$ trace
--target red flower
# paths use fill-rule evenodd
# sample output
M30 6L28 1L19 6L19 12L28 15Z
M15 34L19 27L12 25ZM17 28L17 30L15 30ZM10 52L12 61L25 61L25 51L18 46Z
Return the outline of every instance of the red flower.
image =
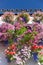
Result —
M41 49L43 49L43 46L41 45L38 47Z
M12 49L10 50L16 49L16 46L17 45L13 44L9 46L8 49Z
M16 47L13 43L12 48L13 49Z
M5 54L9 54L9 50L5 50Z
M17 52L12 52L12 51L8 53L11 55L17 54L15 53Z
M34 50L35 50L40 47L36 45L33 45L31 49Z

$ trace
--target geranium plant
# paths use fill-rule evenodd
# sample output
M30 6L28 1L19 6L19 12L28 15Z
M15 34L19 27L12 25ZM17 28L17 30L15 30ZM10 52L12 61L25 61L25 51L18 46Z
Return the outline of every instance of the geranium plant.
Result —
M12 44L8 47L9 48L5 50L6 58L7 56L8 61L11 61L15 59L13 57L16 53L16 45L14 44Z

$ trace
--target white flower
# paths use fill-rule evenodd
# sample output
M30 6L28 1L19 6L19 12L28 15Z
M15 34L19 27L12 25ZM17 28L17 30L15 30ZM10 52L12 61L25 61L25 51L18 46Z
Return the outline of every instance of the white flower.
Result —
M39 61L38 64L39 65L41 65Z

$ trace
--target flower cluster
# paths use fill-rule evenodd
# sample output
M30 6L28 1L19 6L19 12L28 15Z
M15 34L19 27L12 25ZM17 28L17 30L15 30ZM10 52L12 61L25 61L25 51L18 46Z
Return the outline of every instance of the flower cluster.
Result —
M34 17L34 21L36 22L40 22L38 23L43 22L43 12L39 11L35 12L31 15Z
M17 45L13 44L9 46L8 49L5 50L5 55L6 53L7 57L10 61L14 59L13 57L16 53L15 49L16 51L16 46Z
M25 23L23 22L27 23L30 19L30 15L28 13L24 12L23 12L19 14L16 20L19 22Z
M2 20L8 23L9 23L13 24L14 22L14 13L10 12L5 12L2 16Z
M5 13L2 17L2 19L6 22L1 24L3 25L0 26L0 40L2 41L6 41L6 40L10 43L12 43L10 45L5 51L6 56L10 61L15 59L17 64L20 65L24 65L24 64L31 56L35 59L33 60L39 60L39 62L43 62L43 58L42 60L43 54L40 54L41 52L42 49L43 51L43 24L36 23L36 21L42 21L43 21L43 12L40 12L39 11L35 12L32 16L34 17L34 21L35 21L33 24L27 24L27 22L28 22L30 18L29 19L30 15L28 15L28 13L23 12L18 15L15 21L15 24L14 21L14 14L10 12ZM16 45L15 43L16 41ZM42 55L42 57L40 56Z
M15 27L12 25L7 23L3 23L0 27L0 41L9 40L7 39L12 38L12 36L14 33Z
M40 45L39 47L37 44L33 44L35 45L32 45L31 50L34 52L39 52L42 48L43 50L43 46Z
M24 45L24 47L19 51L18 52L14 57L16 60L16 64L20 65L24 65L27 60L30 59L30 48L28 46Z
M38 24L38 23L34 23L30 25L25 23L19 23L19 22L17 22L13 25L14 26L14 38L16 38L17 41L16 44L17 44L16 54L15 55L12 55L13 58L16 60L16 63L20 65L21 64L21 65L24 64L28 60L28 58L30 58L31 54L32 53L33 56L33 53L37 53L37 54L41 51L42 48L43 48L43 46L42 45L39 45L40 43L39 41L40 41L40 38L43 38L43 32L42 31L43 31L43 28L41 27L41 24ZM33 58L36 57L35 55ZM43 43L42 41L41 42ZM39 37L41 37L39 38ZM42 35L41 35L42 34ZM9 55L10 55L10 54ZM7 56L7 55L6 55ZM35 58L36 59L36 58Z
M37 23L34 23L33 26L33 31L37 31L39 33L43 31L42 25Z
M26 46L28 45L23 45L15 43L11 45L5 50L5 52L7 59L11 61L14 60L16 61L16 64L21 65L25 64L25 63L29 58L30 60L30 54L31 56L30 51L31 53L30 47Z

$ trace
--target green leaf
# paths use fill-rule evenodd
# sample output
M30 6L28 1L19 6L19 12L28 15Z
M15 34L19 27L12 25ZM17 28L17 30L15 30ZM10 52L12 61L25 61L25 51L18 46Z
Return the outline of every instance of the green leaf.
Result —
M14 34L14 30L8 30L7 32L11 34Z
M23 26L20 30L16 30L16 35L20 35L24 33L27 29L24 27Z
M13 43L13 39L9 39L8 41L10 45L11 44Z

